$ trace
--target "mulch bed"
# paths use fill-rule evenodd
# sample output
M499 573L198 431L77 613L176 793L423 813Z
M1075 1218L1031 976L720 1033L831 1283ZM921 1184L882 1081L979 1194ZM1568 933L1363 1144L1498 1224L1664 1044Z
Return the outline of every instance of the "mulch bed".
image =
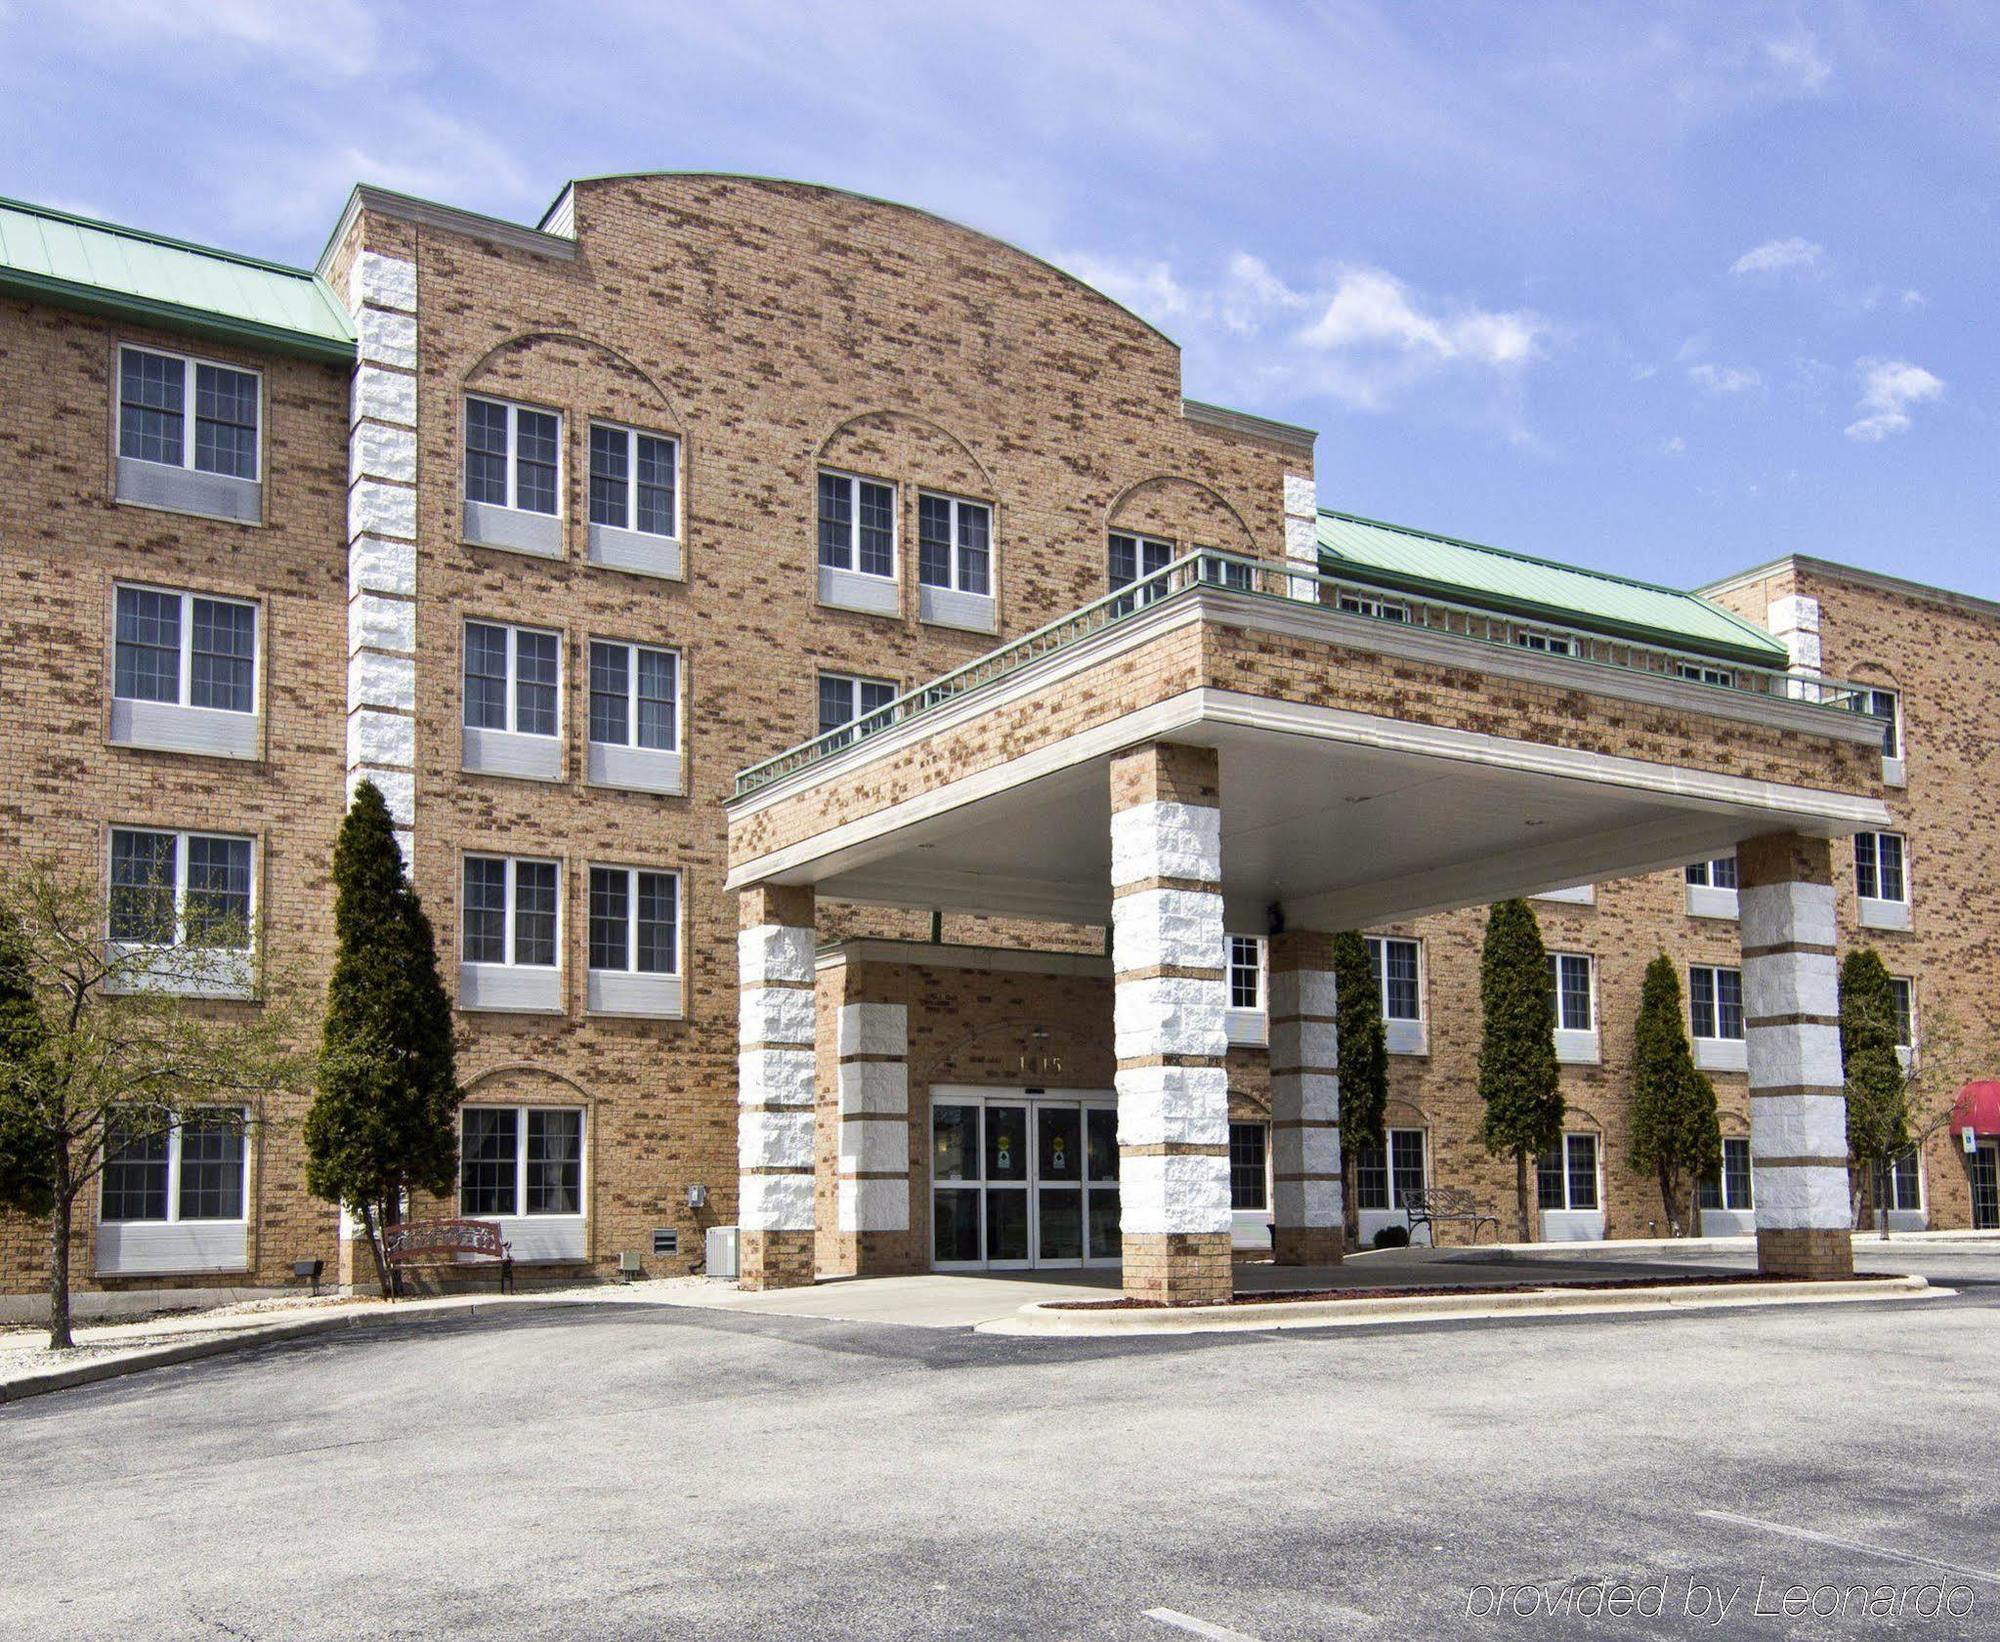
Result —
M1354 1288L1239 1293L1218 1304L1241 1305L1370 1299L1391 1299L1471 1294L1489 1295L1540 1292L1556 1289L1582 1289L1591 1291L1638 1290L1761 1283L1809 1283L1840 1281L1900 1281L1892 1274L1856 1274L1852 1277L1771 1276L1752 1273L1718 1273L1668 1278L1554 1279L1541 1282ZM1044 1303L1046 1309L1083 1310L1181 1309L1156 1300L1121 1297L1107 1300L1069 1300Z

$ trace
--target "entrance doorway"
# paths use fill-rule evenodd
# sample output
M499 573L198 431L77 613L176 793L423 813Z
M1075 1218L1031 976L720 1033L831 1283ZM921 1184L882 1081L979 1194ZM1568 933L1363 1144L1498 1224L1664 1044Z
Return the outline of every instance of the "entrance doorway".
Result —
M1981 1144L1967 1159L1971 1177L1972 1223L1974 1229L2000 1229L2000 1142L1987 1141Z
M931 1098L931 1184L934 1269L947 1270L1113 1267L1119 1263L1119 1216L1116 1097L1105 1091L1004 1090L939 1085Z

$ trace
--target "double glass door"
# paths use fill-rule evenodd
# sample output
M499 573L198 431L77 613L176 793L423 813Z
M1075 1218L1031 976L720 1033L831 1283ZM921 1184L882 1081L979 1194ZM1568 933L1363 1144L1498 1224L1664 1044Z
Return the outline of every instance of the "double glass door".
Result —
M2000 1229L2000 1146L1990 1142L1981 1145L1967 1158L1971 1178L1972 1222L1974 1229Z
M1118 1159L1115 1100L1071 1094L1042 1096L943 1088L932 1091L932 1180L933 1265L943 1269L1021 1269L1116 1264L1119 1257Z

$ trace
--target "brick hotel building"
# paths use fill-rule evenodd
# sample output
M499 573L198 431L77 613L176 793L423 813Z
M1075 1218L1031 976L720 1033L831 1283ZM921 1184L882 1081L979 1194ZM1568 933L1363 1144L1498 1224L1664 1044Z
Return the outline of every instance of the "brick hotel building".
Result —
M424 1209L500 1220L518 1261L550 1276L698 1269L709 1228L738 1226L744 1282L966 1267L1121 1265L1129 1292L1188 1300L1227 1290L1231 1247L1318 1261L1343 1247L1327 932L1370 931L1392 1052L1388 1143L1355 1159L1364 1238L1411 1183L1465 1186L1506 1212L1513 1174L1476 1140L1477 964L1485 904L1532 893L1555 965L1569 1134L1537 1174L1543 1237L1661 1234L1658 1190L1627 1164L1627 1085L1640 972L1658 950L1681 967L1697 1054L1720 1089L1728 1155L1701 1209L1707 1231L1755 1231L1771 1269L1838 1269L1848 1214L1831 975L1839 952L1872 943L1899 980L1911 1053L1945 1019L1969 1072L2000 1064L1987 1014L2000 972L2000 837L1978 782L1999 720L2000 605L1798 555L1687 594L1320 509L1309 430L1183 398L1175 344L1063 271L955 223L827 188L706 174L577 181L534 228L359 187L312 271L0 201L1 850L49 853L105 884L108 940L160 939L120 909L218 903L245 914L252 945L213 985L221 1009L255 1009L264 972L319 990L331 965L331 843L355 782L381 786L438 936L465 1037L460 1198ZM302 1258L355 1272L336 1212L303 1191L302 1097L113 1158L75 1251L87 1304L284 1285ZM1895 1172L1899 1224L1994 1225L1996 1135L1943 1130ZM0 1218L0 1303L23 1309L41 1284L42 1228Z

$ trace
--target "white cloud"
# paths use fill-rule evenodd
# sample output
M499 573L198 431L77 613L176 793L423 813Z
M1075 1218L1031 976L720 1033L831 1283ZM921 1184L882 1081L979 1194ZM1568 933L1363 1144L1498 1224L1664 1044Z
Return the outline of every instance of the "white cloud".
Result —
M1902 292L1900 300L1903 307L1907 309L1921 308L1927 304L1927 299L1920 290L1912 288Z
M1815 94L1825 89L1833 74L1833 66L1821 52L1815 35L1803 29L1788 37L1763 42L1763 50L1768 60L1782 77L1795 83L1800 90Z
M78 0L74 15L91 24L98 40L126 51L142 40L221 46L280 60L315 77L351 77L367 71L376 59L377 31L375 18L361 0L315 0L310 6L294 0L181 0L165 5L157 0Z
M1762 385L1762 376L1752 368L1721 365L1705 362L1689 367L1688 374L1690 380L1705 391L1717 395L1735 395L1751 391Z
M1796 236L1766 241L1740 256L1731 266L1730 271L1733 275L1774 274L1796 270L1809 271L1818 267L1824 251L1823 245Z
M1661 447L1662 453L1668 455L1678 455L1684 453L1687 447L1684 437L1677 435L1664 441Z
M1946 384L1931 372L1906 361L1870 358L1856 361L1864 385L1856 408L1862 414L1844 430L1848 438L1861 442L1879 442L1912 426L1910 407L1942 397Z

